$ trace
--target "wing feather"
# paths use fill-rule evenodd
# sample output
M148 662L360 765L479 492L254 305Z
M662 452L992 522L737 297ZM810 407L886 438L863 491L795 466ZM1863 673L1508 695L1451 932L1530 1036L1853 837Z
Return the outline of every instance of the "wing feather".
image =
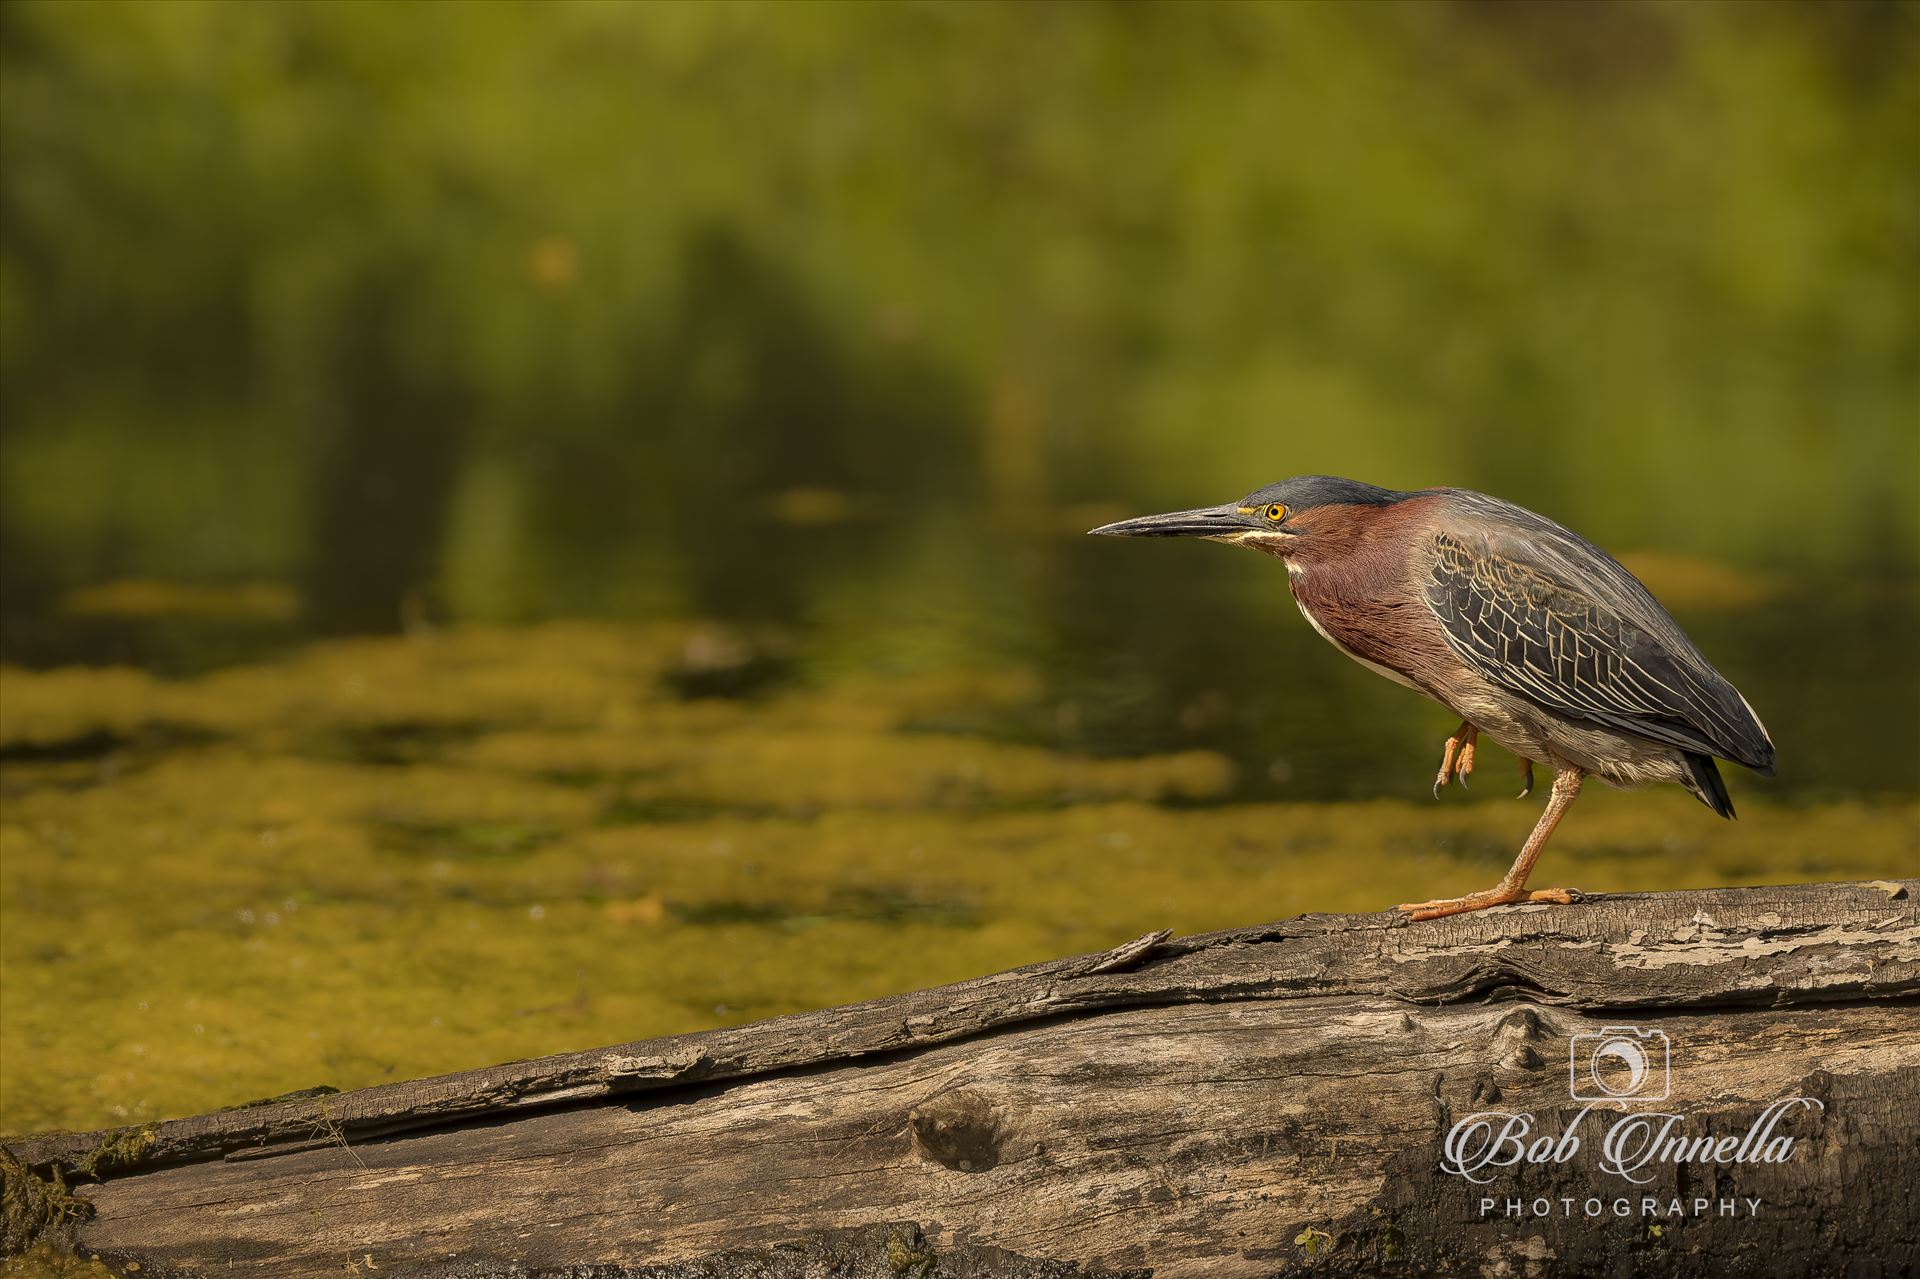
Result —
M1495 499L1456 491L1455 497L1493 520L1478 520L1472 530L1436 532L1424 594L1455 653L1488 680L1557 713L1629 732L1685 750L1717 755L1769 772L1774 746L1742 697L1704 658L1642 585L1618 563L1558 524Z

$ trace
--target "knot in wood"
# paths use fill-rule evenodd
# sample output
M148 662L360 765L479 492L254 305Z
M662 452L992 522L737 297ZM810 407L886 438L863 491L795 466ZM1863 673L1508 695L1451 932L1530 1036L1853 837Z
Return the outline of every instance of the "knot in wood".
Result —
M1532 1070L1540 1068L1544 1061L1534 1045L1547 1039L1547 1028L1538 1013L1531 1009L1520 1009L1502 1018L1493 1034L1493 1045L1498 1063L1509 1069Z
M907 1123L922 1155L950 1169L966 1172L981 1172L995 1167L1000 1161L1007 1125L1000 1109L978 1091L962 1088L941 1093L911 1110Z
M1501 1018L1498 1027L1500 1034L1513 1039L1543 1039L1547 1037L1547 1029L1537 1011L1523 1007L1511 1012Z

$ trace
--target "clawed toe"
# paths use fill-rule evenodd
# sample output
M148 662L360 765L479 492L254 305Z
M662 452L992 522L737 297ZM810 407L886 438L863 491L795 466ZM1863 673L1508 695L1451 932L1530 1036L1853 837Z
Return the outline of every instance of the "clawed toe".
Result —
M1582 899L1577 890L1558 888L1528 890L1522 887L1500 887L1449 899L1437 899L1425 902L1401 904L1395 909L1408 913L1413 921L1418 922L1486 909L1501 905L1538 902L1571 905Z
M1420 922L1485 909L1519 900L1525 896L1524 891L1511 895L1498 889L1457 898L1432 900L1428 902L1401 904L1396 909L1408 913L1413 921Z
M1445 741L1443 759L1433 787L1434 797L1438 798L1442 788L1457 779L1463 788L1468 788L1467 777L1473 769L1477 743L1477 729L1464 721L1458 730Z

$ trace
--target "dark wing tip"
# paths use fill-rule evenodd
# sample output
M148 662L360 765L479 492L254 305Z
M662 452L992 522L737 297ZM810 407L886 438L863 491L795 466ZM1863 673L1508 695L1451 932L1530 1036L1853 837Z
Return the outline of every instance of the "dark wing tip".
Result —
M1736 815L1733 803L1713 758L1708 755L1686 751L1684 758L1689 770L1688 789L1713 811L1724 818L1733 819Z
M1775 763L1776 753L1774 744L1758 721L1746 707L1744 699L1739 699L1740 707L1746 711L1749 722L1748 731L1741 733L1735 750L1722 755L1765 777L1773 777L1776 772Z

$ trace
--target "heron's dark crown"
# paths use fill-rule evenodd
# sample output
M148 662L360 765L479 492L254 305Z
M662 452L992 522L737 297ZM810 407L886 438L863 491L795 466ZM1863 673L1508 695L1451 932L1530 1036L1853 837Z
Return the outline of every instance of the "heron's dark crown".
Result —
M1412 493L1390 490L1355 480L1323 475L1312 475L1291 478L1268 485L1246 496L1239 504L1244 507L1261 507L1278 502L1293 511L1303 511L1326 505L1390 506L1411 497Z

